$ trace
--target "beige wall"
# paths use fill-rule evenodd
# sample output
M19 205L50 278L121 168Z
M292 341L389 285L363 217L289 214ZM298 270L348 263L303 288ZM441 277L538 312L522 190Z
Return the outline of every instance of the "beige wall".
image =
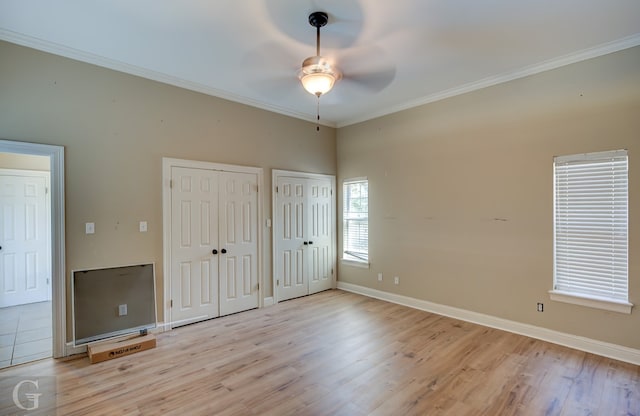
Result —
M264 218L271 218L271 169L275 168L336 175L336 146L334 129L322 128L318 134L313 124L216 98L6 43L0 41L0 138L65 146L66 223L66 257L67 281L70 270L151 262L156 262L159 319L163 320L162 299L162 157L167 157L260 167L264 168ZM266 296L271 296L271 230L264 227L265 279ZM84 235L84 222L96 222L95 235ZM148 221L148 233L138 233L138 223L141 219Z
M318 136L312 124L193 92L13 45L0 41L0 138L65 146L67 270L153 261L157 266L158 294L162 302L162 244L161 157L171 157L264 167L265 189L270 189L271 168L339 174L339 180L367 175L370 181L370 270L339 266L339 280L640 349L640 314L624 315L549 301L552 276L552 156L627 147L630 161L630 298L640 308L640 238L635 230L640 213L640 194L633 191L640 178L636 154L640 154L640 48L635 48L337 130L323 128ZM271 233L264 229L266 288L271 289ZM265 219L271 217L270 192L264 192ZM84 222L96 222L96 235L84 235ZM139 220L149 221L149 232L142 234L136 230ZM535 302L545 302L545 313L535 313ZM389 278L399 275L402 283L395 287ZM375 281L378 271L386 274L383 283Z
M27 155L7 153L0 152L0 168L41 171L50 171L50 162L48 157L44 156Z
M631 49L485 89L338 130L338 182L351 177L368 176L370 205L369 224L371 266L369 270L340 265L338 280L634 348L640 348L640 237L638 227L640 214L640 125L640 47ZM553 156L625 148L629 150L630 176L629 264L630 300L636 305L631 316L550 301L548 293L552 286L553 270L553 211L552 168ZM536 313L536 301L545 303L544 313ZM400 276L400 286L392 285L393 275ZM377 283L377 272L383 272L386 280Z

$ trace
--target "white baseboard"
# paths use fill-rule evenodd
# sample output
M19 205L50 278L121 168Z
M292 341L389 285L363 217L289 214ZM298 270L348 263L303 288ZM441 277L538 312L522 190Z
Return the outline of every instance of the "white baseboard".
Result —
M149 332L150 332L153 334L161 333L167 331L171 329L169 323L159 322L156 324L156 328L151 329Z
M518 334L614 359L634 364L640 366L640 350L564 333L544 328L492 316L405 296L382 291L344 282L338 282L338 288L347 291L425 311L465 321Z
M265 297L263 303L263 307L271 306L274 305L274 298L272 297Z
M87 354L87 345L74 346L73 342L67 342L65 346L65 351L64 356L67 357L72 355L81 354ZM156 328L150 329L149 332L153 334L157 334L165 331L169 329L167 324L160 322L156 324Z

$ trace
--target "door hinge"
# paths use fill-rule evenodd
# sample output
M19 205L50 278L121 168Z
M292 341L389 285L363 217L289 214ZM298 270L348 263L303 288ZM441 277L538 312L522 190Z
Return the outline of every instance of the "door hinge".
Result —
M48 277L46 280L46 284L49 285L50 284L50 280Z
M173 305L173 300L170 300L170 306L172 309Z
M280 285L280 281L278 279L276 285L279 286Z
M276 193L279 193L279 188L280 187L276 186Z
M47 187L45 187L45 195L49 193L49 188Z
M258 282L257 287L258 291L260 289L260 285Z
M335 274L334 273L334 269L332 267L331 271L331 275Z
M171 178L169 181L169 186L171 190L173 187L173 181Z

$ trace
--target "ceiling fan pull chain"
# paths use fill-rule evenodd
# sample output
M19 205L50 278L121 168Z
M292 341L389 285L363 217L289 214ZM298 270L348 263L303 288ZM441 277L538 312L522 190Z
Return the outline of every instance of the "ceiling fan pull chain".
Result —
M317 98L317 123L316 130L318 133L320 129L319 124L320 117L319 112L319 107L320 95L318 95Z

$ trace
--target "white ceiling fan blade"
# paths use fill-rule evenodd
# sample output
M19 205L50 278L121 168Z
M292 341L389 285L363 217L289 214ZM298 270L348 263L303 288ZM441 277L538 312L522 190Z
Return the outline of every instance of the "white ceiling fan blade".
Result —
M300 67L301 59L279 44L272 42L266 42L251 50L242 57L242 64L247 74L245 84L253 91L257 92L265 99L269 101L284 101L288 98L295 97L295 93L305 93L297 77L297 72Z
M396 74L396 67L388 59L387 55L380 47L373 46L348 49L343 52L337 60L336 64L343 74L343 79L341 83L349 83L365 92L379 92L391 84L395 78Z
M296 55L283 45L275 42L265 42L247 52L242 58L242 62L248 69L260 72L265 69L287 70L298 67L304 58Z
M396 72L395 68L391 67L387 69L375 71L352 74L345 74L341 82L353 84L355 86L362 89L366 92L380 92L391 84L395 78Z
M303 88L298 80L295 76L291 77L291 76L286 77L280 76L281 77L259 78L252 79L246 83L251 89L257 92L266 99L271 100L276 99L277 101L284 100L297 96L297 95L308 94Z

